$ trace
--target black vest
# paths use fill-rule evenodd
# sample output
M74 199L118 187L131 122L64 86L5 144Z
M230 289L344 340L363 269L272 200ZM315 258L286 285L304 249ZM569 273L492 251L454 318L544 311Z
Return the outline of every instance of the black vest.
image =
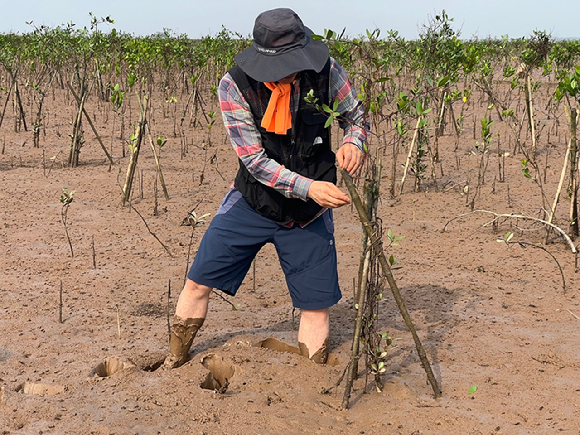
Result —
M255 81L244 73L238 66L233 67L229 72L251 109L256 125L261 135L263 147L267 156L288 169L308 178L336 183L335 155L331 149L329 128L324 128L327 117L303 100L312 89L318 105L329 104L329 80L330 62L329 60L321 72L307 71L300 72L300 96L299 107L296 117L292 119L292 128L287 135L278 135L267 131L260 126L270 98L271 92L263 83ZM300 199L286 197L281 193L255 179L240 160L238 172L235 181L235 188L241 192L245 200L260 214L282 225L292 222L308 222L323 209L311 199L304 201Z

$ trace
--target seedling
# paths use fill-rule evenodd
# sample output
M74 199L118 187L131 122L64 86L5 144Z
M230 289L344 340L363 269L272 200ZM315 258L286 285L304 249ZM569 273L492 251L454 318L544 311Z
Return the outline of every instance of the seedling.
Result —
M70 205L74 199L74 195L75 191L69 192L66 188L62 188L62 193L60 197L60 201L63 205L61 211L61 217L70 249L71 257L74 257L73 247L69 235L67 225L67 219L68 209Z

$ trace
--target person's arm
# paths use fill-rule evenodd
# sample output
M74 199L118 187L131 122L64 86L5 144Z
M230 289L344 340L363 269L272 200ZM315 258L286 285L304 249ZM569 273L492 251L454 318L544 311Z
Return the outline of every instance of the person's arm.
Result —
M343 144L336 153L337 161L340 167L345 169L351 174L357 171L364 161L365 151L365 143L367 138L368 124L364 119L364 109L344 70L335 60L331 58L330 79L330 101L338 101L337 111L342 115L339 119L339 126L344 130Z
M305 201L308 197L308 193L312 180L291 171L267 156L261 142L261 135L256 125L249 106L241 94L231 76L228 72L219 83L218 94L224 125L235 152L253 177L265 185L273 188L288 198L299 198Z

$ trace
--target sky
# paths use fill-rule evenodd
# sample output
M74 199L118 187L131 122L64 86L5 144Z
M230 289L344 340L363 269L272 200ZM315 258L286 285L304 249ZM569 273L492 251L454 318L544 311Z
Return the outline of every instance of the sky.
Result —
M187 34L191 39L216 34L224 27L245 36L250 36L255 18L262 11L279 7L290 7L302 18L303 22L317 34L322 34L325 29L331 29L339 33L346 27L346 36L355 37L365 34L366 30L380 29L383 36L390 30L396 30L404 39L416 39L425 24L444 9L449 17L454 18L453 28L465 39L508 36L514 38L530 36L534 30L545 30L555 38L569 38L580 39L580 26L578 18L580 7L575 0L560 0L552 2L544 0L482 0L478 1L462 0L394 0L335 0L331 1L295 0L291 2L272 0L203 1L199 0L101 0L97 1L75 0L0 0L0 5L4 4L0 18L0 33L27 33L32 29L26 22L31 21L38 26L44 24L52 28L72 21L79 27L90 26L89 11L98 17L110 16L116 24L99 27L105 32L113 27L120 31L136 35L151 35L170 28L175 34Z

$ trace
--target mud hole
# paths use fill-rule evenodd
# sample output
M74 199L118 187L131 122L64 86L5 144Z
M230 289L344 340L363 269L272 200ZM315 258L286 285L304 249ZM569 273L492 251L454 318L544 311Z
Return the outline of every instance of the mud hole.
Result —
M46 384L42 383L26 382L20 385L16 391L25 394L30 395L49 396L56 395L62 393L66 391L66 387L62 385Z
M121 371L135 366L116 357L111 357L106 359L100 363L91 371L91 376L96 377L102 378L106 378L111 376Z
M206 376L205 380L200 384L201 388L214 391L222 394L226 392L229 385L236 372L236 368L234 365L223 360L223 356L213 355L208 355L202 358L202 365L210 371Z

